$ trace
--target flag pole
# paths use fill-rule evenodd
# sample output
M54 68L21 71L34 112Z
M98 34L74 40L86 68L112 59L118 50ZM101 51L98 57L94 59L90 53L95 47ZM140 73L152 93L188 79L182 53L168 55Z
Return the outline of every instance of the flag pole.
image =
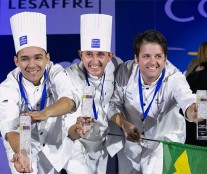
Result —
M139 140L145 140L149 141L162 142L160 140L156 140L147 138L142 138ZM113 136L117 136L126 137L124 135L118 134L109 133L107 134Z

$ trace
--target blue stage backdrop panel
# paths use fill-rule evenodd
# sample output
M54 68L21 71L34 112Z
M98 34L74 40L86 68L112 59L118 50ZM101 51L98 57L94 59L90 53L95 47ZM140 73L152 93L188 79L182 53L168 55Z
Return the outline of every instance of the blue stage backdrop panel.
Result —
M119 56L125 59L131 59L134 57L133 52L133 42L135 37L137 33L142 32L148 29L155 29L161 31L165 36L167 40L169 50L168 59L183 72L185 71L191 59L196 57L189 52L197 52L199 46L202 42L207 40L207 1L201 0L145 0L116 0L116 51Z

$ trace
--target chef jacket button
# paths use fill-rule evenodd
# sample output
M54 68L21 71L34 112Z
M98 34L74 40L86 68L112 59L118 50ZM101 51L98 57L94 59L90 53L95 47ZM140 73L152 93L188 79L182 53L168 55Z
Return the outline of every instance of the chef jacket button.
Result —
M40 132L40 135L44 134L42 133L44 132Z

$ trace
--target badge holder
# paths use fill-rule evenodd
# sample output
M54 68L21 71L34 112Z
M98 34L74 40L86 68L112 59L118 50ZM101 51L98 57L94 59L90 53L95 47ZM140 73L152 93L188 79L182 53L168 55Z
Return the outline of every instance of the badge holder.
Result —
M197 140L207 140L207 90L197 90L196 94L197 96L197 110L198 118L200 118L205 119L201 122L199 122L196 124L197 136Z
M24 156L24 157L27 156L29 160L29 168L31 169L32 165L31 167L31 160L32 162L31 157L31 117L29 116L20 116L20 125L19 129L20 133L20 153L25 155ZM24 160L28 160L24 158L23 157L23 162L24 164Z
M85 122L83 126L84 126L84 133L86 136L87 139L90 135L89 135L91 130L91 126L92 126L91 120L93 117L93 89L91 86L85 86L84 89L82 99L82 106L81 111L82 109L82 115L85 120Z

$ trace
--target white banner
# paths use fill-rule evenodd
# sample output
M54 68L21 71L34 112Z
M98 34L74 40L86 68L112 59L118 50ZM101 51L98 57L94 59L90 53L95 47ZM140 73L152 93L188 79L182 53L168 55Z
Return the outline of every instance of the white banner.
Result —
M88 13L101 13L111 15L113 16L113 26L115 23L115 0L0 0L0 35L11 35L10 22L10 17L15 14L21 12L26 11L30 11L41 12L47 16L47 34L79 34L80 28L80 15ZM114 36L114 26L113 27L113 38Z

